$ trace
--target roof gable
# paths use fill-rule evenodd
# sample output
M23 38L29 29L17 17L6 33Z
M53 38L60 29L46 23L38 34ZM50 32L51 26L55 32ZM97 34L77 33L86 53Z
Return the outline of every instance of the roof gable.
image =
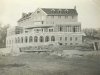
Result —
M36 11L31 14L32 15L38 11L42 11L46 16L48 14L46 13L40 8L39 7Z

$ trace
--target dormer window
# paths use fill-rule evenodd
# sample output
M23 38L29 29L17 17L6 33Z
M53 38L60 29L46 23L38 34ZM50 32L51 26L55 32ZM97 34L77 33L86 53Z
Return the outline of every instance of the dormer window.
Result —
M64 11L67 13L69 13L69 10L67 9Z
M55 11L56 10L52 9L51 12L54 13Z
M60 9L59 8L58 13L61 13L62 10Z

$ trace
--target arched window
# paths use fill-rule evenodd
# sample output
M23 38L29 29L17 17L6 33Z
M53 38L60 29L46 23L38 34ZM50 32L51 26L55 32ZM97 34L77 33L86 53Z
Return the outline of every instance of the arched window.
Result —
M20 38L18 36L18 43L20 43Z
M51 36L51 41L55 41L55 36Z
M23 43L23 37L21 37L21 43Z
M44 42L44 37L42 36L40 36L40 42Z
M38 37L36 35L34 38L34 42L38 42Z
M29 42L28 41L27 35L25 38L25 43Z
M29 42L33 42L33 37L31 35L29 38Z
M48 42L49 40L49 36L46 36L45 38L45 42Z

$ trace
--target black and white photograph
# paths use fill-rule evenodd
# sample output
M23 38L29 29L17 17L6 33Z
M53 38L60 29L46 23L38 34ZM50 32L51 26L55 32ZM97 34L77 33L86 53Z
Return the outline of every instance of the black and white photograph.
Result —
M0 75L100 75L100 0L0 0Z

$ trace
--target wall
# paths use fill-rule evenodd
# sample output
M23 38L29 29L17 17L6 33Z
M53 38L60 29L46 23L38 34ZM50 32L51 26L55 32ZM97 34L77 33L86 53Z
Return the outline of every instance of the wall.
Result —
M71 45L72 42L72 45L78 44L82 44L82 37L81 33L69 33L65 32L67 33L61 32L54 32L48 33L50 32L46 32L44 33L38 33L34 34L32 33L28 33L21 35L23 34L18 34L15 36L7 37L7 39L5 39L9 42L6 43L6 47L7 47L9 51L9 49L12 50L16 50L18 48L22 47L33 46L44 45L53 44L57 45L58 43L62 43L63 45L68 44L66 45ZM26 43L25 44L25 39L26 35L28 38L28 40L31 35L33 37L33 41L34 40L34 36L38 36L36 37L40 38L38 37L43 36L45 39L46 35L47 37L48 35L51 40L51 36L55 36L55 41L43 42L38 41L38 42L35 43L34 41L32 43L29 43L29 41ZM22 43L15 43L15 38L16 38L20 37L19 38L23 37L24 39L23 38L24 42ZM75 36L76 37L78 38L76 42L75 40ZM67 41L65 41L65 37L67 37ZM70 37L72 37L72 41L70 41ZM60 37L62 37L62 39L60 42Z
M34 13L31 14L30 18L20 22L18 22L19 27L20 26L25 26L23 27L28 26L32 25L30 26L34 25L35 22L41 22L46 20L46 15L41 9L37 9ZM40 11L40 13L37 13L37 11ZM45 25L45 22L44 23Z
M46 21L48 25L49 24L66 24L68 22L77 22L77 16L74 16L73 20L72 17L73 16L68 16L68 18L65 18L65 16L61 16L61 18L58 18L58 16L54 16L54 18L53 18L50 16L48 16Z

